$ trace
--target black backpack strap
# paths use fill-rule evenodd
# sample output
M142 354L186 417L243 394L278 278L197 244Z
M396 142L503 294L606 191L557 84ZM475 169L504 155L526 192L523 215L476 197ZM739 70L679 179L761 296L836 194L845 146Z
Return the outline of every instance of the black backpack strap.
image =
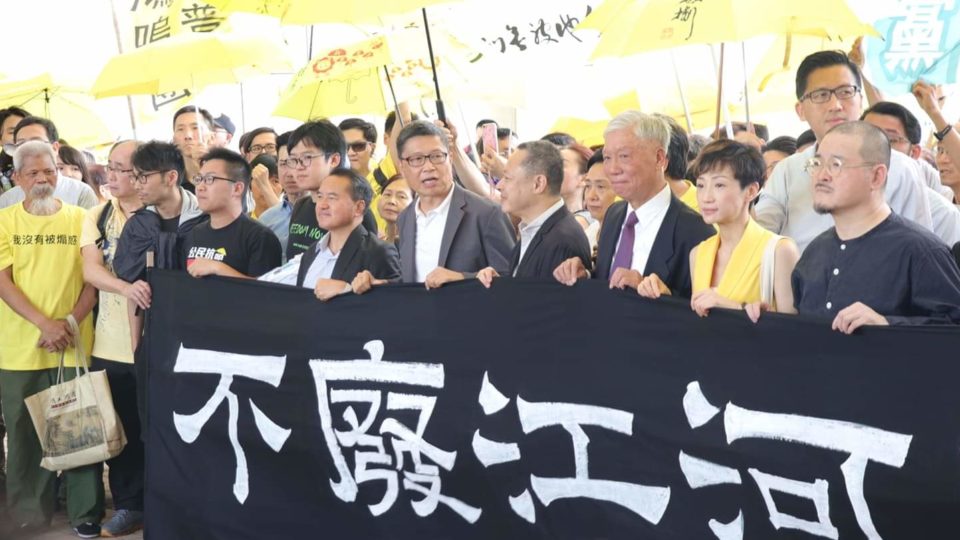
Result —
M97 247L102 249L105 239L106 229L106 225L114 210L112 202L108 202L102 210L97 220L97 227L99 234L99 236L96 242Z
M377 167L373 173L374 178L378 185L376 188L378 194L382 193L383 188L387 183L389 179L385 174L380 167Z

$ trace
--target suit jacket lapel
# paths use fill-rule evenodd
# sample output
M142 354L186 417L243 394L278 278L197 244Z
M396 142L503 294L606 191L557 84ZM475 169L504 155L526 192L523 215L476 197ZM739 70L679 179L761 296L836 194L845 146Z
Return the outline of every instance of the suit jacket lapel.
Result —
M545 235L549 233L555 225L570 212L565 207L561 207L548 218L534 236L531 241L525 253L523 262L531 260L538 247L543 241ZM521 243L517 242L517 256L519 260L519 251ZM518 268L515 264L514 268Z
M446 267L446 263L453 240L465 213L463 209L466 207L466 199L460 188L455 185L452 189L454 189L443 234L440 248L440 252L438 264L442 267Z
M362 225L358 225L350 234L341 251L337 258L332 274L336 280L340 278L335 277L344 275L345 271L358 253L364 238L368 235L366 230Z
M399 232L400 236L400 243L401 274L405 281L411 282L415 281L416 272L415 265L416 219L416 207L419 201L415 198L405 211L403 226Z
M655 273L664 281L668 280L669 263L674 255L674 237L679 211L680 202L671 192L671 198L665 215L652 246L643 275L645 276Z
M310 267L316 259L317 253L315 244L312 244L302 255L298 271L297 285L302 286Z
M615 203L608 210L604 218L604 223L600 234L597 257L597 274L609 278L611 264L616 251L618 241L628 209L628 203L624 202L620 203ZM609 234L602 234L605 230Z

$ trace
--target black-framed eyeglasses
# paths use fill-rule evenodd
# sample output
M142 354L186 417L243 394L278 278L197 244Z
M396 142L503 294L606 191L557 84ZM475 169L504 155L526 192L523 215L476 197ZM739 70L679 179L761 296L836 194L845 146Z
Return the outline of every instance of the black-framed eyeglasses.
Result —
M284 160L282 160L277 164L291 168L301 166L305 168L309 167L311 164L313 159L320 157L327 157L322 153L317 154L305 154L299 157L295 157L291 156Z
M262 145L259 144L250 146L249 151L251 153L260 154L264 152L276 152L277 148L277 144L264 144Z
M435 165L439 165L445 162L448 156L448 153L441 151L437 151L426 155L418 155L402 158L401 159L407 163L411 167L418 168L424 165L425 161L429 159L430 162Z
M105 170L109 173L120 175L124 175L128 176L133 175L135 169L123 169L109 165L105 166Z
M811 103L818 104L826 103L830 100L832 95L836 95L837 99L843 101L851 99L860 92L860 88L855 85L844 85L831 89L820 89L809 92L801 97L800 101L809 99Z
M137 172L134 176L134 181L138 184L144 184L147 182L147 178L155 174L162 174L169 171L165 170L158 170L156 171L145 171Z
M209 186L213 184L216 180L221 180L233 183L237 183L237 180L232 179L215 175L210 173L204 175L198 174L192 178L192 182L196 185L205 185Z
M358 142L349 143L347 144L348 150L358 153L363 152L371 143L364 141L356 141Z

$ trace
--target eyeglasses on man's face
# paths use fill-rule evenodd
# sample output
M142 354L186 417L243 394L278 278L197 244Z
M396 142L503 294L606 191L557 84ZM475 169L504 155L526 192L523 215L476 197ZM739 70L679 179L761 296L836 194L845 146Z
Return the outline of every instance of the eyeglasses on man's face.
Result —
M808 100L812 103L817 104L822 104L829 101L834 94L838 100L843 101L851 99L861 91L857 85L843 85L832 89L819 89L811 91L801 97L800 101Z
M207 174L197 174L192 178L192 182L196 185L204 185L208 186L212 185L217 180L228 181L226 182L236 183L237 180L232 179L215 175L212 172Z
M137 172L134 176L134 181L138 184L142 185L146 183L149 177L156 174L162 174L169 171L163 170L158 170L156 171L143 171Z
M360 153L366 150L371 143L364 141L358 141L356 142L348 143L347 146L349 151L356 153Z
M433 165L439 165L445 162L448 156L448 153L441 151L436 151L426 155L418 155L402 158L400 158L411 167L416 168L423 166L428 159Z
M275 153L277 150L277 144L256 144L249 147L249 152L254 154L269 153Z
M278 163L279 165L291 168L295 168L299 166L306 168L310 166L313 160L319 157L323 158L326 154L320 153L316 154L304 154L298 157L291 156L284 160L280 160Z
M871 167L877 165L876 163L868 162L857 164L846 164L839 158L834 157L825 159L816 157L812 157L806 163L804 169L810 175L816 174L822 170L826 170L831 176L838 176L845 169Z

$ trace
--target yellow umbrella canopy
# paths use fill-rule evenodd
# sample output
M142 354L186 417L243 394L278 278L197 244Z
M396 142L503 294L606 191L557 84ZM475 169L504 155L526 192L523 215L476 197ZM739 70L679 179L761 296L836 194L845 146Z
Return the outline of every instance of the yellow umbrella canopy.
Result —
M608 0L582 22L580 27L601 30L601 36L592 57L625 56L641 52L684 45L741 41L757 36L769 34L794 34L833 38L845 36L878 35L876 31L857 17L844 0L807 0L794 2L761 0L713 0L709 2L678 2L674 0Z
M204 0L209 4L216 7L224 13L237 12L251 12L279 17L284 24L304 25L322 23L352 23L375 22L381 16L401 14L432 5L452 1L450 0L378 0L352 1L334 3L315 0Z
M0 109L12 106L20 107L35 115L49 118L56 125L61 137L75 147L85 147L111 141L113 138L110 131L95 111L96 107L93 98L77 85L68 84L57 80L48 73L26 79L5 80L0 86Z
M303 120L326 116L365 114L384 114L395 107L384 73L384 67L389 75L397 101L421 98L433 94L431 63L422 44L423 37L418 28L409 28L387 35L382 35L341 47L334 47L314 58L296 74L283 92L274 115ZM449 34L441 32L435 58L438 68L447 81L465 81L467 76L461 71L471 52Z
M180 34L114 57L103 68L91 90L97 98L142 94L155 94L184 89L196 90L212 84L236 83L252 76L293 70L285 48L277 41L261 36L230 32Z

